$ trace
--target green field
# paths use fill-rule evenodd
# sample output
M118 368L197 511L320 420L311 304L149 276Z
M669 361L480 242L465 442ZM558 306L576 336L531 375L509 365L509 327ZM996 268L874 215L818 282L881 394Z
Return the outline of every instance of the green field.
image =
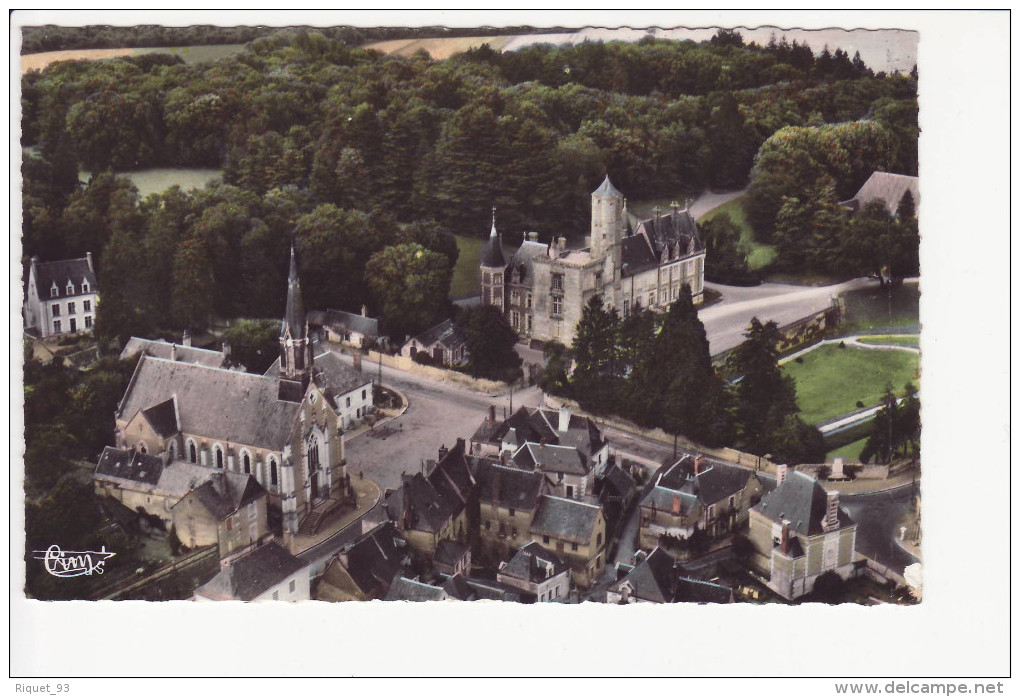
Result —
M872 345L891 345L896 346L919 347L919 335L877 335L875 336L862 336L857 338L860 343Z
M245 49L245 44L224 44L220 45L199 45L193 46L138 48L132 49L132 55L140 55L156 53L168 53L181 57L186 64L197 64L231 57L242 53Z
M118 172L117 175L129 179L137 188L142 199L152 193L159 193L175 185L179 186L185 191L204 187L210 180L222 178L222 171L217 169L195 168L152 168L129 172ZM91 174L86 171L81 171L78 178L83 182L88 182L91 178Z
M771 264L776 257L776 250L772 245L762 244L755 241L753 230L747 220L744 204L744 197L741 196L714 209L703 217L702 221L711 219L722 214L728 214L732 221L741 231L741 241L745 248L748 265L751 270L758 270Z
M827 453L826 460L831 461L838 457L844 458L844 460L859 461L861 453L868 439L864 438L852 442L842 447L833 450Z
M866 406L874 406L880 403L887 383L891 383L898 394L908 381L918 384L919 355L903 351L879 351L850 347L841 349L836 344L829 344L805 354L801 363L792 361L782 366L784 374L792 376L796 383L797 396L802 418L808 423L817 424L834 417L857 410L858 400Z
M451 283L450 298L455 300L479 295L479 262L482 246L487 243L488 239L484 239L459 235L454 235L456 240L459 252L458 260L453 272ZM508 262L516 251L517 247L512 247L503 242L503 252Z

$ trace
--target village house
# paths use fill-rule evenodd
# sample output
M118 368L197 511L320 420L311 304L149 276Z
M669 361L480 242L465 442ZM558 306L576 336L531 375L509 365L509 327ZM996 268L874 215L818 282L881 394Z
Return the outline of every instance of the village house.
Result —
M373 528L342 548L328 564L316 588L316 599L333 602L358 601L381 599L386 596L393 578L402 570L411 570L411 548L392 522L388 521Z
M364 395L362 404L371 405L370 382L328 353L313 360L294 253L292 248L286 310L279 337L281 356L277 369L263 376L159 357L143 352L115 414L117 446L154 454L166 452L169 460L179 459L214 469L251 474L269 492L269 506L277 522L272 525L286 536L311 534L324 512L351 503L347 485L342 432L355 396Z
M431 564L440 542L445 539L462 542L467 539L468 505L475 482L470 465L465 455L465 441L459 438L454 448L441 449L439 459L428 473L403 474L400 487L396 491L388 492L383 504L386 514L408 541L418 563Z
M211 473L207 479L193 488L176 503L171 506L172 524L182 544L190 548L218 545L220 557L227 557L235 551L259 541L272 534L269 529L266 491L252 476L219 470Z
M84 258L47 262L40 262L38 257L32 257L28 272L23 311L25 332L43 338L93 331L96 308L99 301L98 288L91 251Z
M913 199L916 209L920 203L919 177L913 176L876 171L872 174L853 198L840 204L855 212L861 210L869 203L876 201L883 203L890 214L895 216L904 195L909 192Z
M221 570L208 582L196 589L193 599L197 601L229 601L233 600L250 602L269 601L282 601L295 602L310 599L310 569L308 563L300 560L292 555L274 540L252 548L247 548L231 557L221 560Z
M311 328L321 331L325 339L331 342L344 344L356 348L365 348L374 344L379 337L378 319L367 317L367 308L363 305L360 314L330 309L324 311L314 310L307 312L308 322Z
M514 465L522 469L536 471L542 473L550 484L549 493L564 497L581 499L594 497L594 472L586 457L572 446L549 445L529 442L520 447L511 459Z
M603 572L605 564L606 534L606 525L601 507L596 504L562 497L546 495L541 498L529 531L532 540L569 564L575 584L585 588L589 588Z
M449 597L456 600L466 601L487 600L531 604L535 602L535 595L506 583L469 576L462 574L457 574L445 580L441 585Z
M637 483L631 474L624 470L620 465L613 463L605 468L595 481L595 495L603 509L607 522L607 526L611 534L622 521L623 516L638 492Z
M450 597L444 587L429 584L417 579L404 576L402 572L398 572L391 581L388 592L382 600L389 601L424 602L448 600Z
M545 478L540 472L529 471L487 460L480 460L476 466L479 536L478 541L481 552L487 556L498 559L504 558L508 553L530 541L529 531L541 496L547 489Z
M653 478L654 484L647 489L639 504L640 512L639 548L648 550L658 546L663 536L686 540L698 529L713 538L727 534L747 520L751 506L758 502L762 491L761 483L753 473L743 468L709 462L702 456L685 455L675 462L666 461Z
M703 301L705 249L690 211L675 204L669 214L657 210L654 216L632 225L624 197L607 178L592 194L591 234L581 249L568 249L565 237L554 238L548 245L539 243L535 233L526 233L516 254L507 262L495 224L495 213L489 241L480 254L481 303L498 307L522 338L571 344L583 309L592 296L600 295L606 308L617 309L625 317L644 308L662 312L678 297L683 284L688 286L695 304Z
M691 577L685 574L680 563L661 547L656 547L633 566L619 565L621 571L627 571L626 575L607 590L606 602L612 604L651 603L733 603L733 590L724 585Z
M837 491L826 491L816 479L802 472L792 471L784 464L777 467L777 487L751 509L748 537L754 550L750 560L753 568L765 578L768 586L785 599L794 599L811 592L818 577L825 572L834 572L845 580L853 573L857 525L840 505Z
M434 571L445 576L453 576L457 574L468 574L471 570L471 547L463 542L443 538L438 544L432 562Z
M127 360L138 357L142 353L148 356L178 362L204 366L211 368L227 368L238 367L232 362L229 342L224 340L222 351L218 351L192 347L189 333L185 331L181 344L136 337L131 337L125 345L120 355L121 360Z
M537 602L561 602L569 598L571 574L568 565L537 543L531 542L520 548L509 561L500 563L496 581L515 587L532 594L536 597Z
M424 354L434 363L446 365L455 365L463 363L467 360L467 342L466 335L457 327L452 319L447 319L427 330L421 334L410 339L403 345L400 351L401 356L413 358L420 353Z

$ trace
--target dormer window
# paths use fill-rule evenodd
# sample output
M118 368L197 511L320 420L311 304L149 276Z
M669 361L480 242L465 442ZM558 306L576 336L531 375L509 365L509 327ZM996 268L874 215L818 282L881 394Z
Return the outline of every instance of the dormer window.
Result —
M59 296L59 290L55 283L51 286L50 293L51 298L54 298Z
M70 295L74 294L74 285L72 282L68 282L66 289L67 294Z
M89 286L87 282L83 282L81 285L81 292L82 294L90 292L89 291Z

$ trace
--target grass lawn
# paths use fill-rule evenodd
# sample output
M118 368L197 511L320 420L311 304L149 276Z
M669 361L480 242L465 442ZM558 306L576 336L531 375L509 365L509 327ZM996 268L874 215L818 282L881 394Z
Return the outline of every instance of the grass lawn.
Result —
M802 364L792 361L781 366L785 374L794 377L802 417L807 423L816 424L836 416L856 410L858 400L868 407L879 404L887 383L891 383L896 393L900 392L907 381L918 384L919 355L901 351L876 351L849 347L841 349L835 344L823 346L804 355Z
M859 461L860 455L868 439L863 438L828 452L826 456L826 461L833 461L838 457L844 458L844 460Z
M745 197L741 196L722 205L705 215L701 220L709 220L724 213L728 215L741 232L741 242L745 248L748 265L751 270L757 270L765 267L772 263L776 255L776 249L771 245L755 242L754 234L747 220L744 204Z
M919 347L919 335L879 335L877 336L862 336L858 339L860 343L872 345L891 345L900 346Z
M454 235L456 240L459 252L458 260L453 272L451 283L450 298L455 300L478 295L480 279L479 272L479 262L482 246L487 243L488 239L484 239L459 235ZM508 261L516 251L517 247L509 246L504 239L503 246L504 255Z

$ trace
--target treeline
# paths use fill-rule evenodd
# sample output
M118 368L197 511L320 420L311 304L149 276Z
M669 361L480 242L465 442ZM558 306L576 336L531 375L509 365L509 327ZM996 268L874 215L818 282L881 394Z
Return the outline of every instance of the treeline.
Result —
M197 25L178 27L151 25L119 26L99 25L75 27L46 25L23 27L21 54L74 49L167 47L248 43L256 39L274 34L313 31L355 47L368 42L413 38L432 38L534 34L574 31L566 28L498 27L465 28L457 27L380 27L366 28L347 26L314 28L307 27L227 26Z
M741 377L731 385L713 367L705 330L686 287L664 315L645 310L622 319L615 310L605 310L598 295L585 306L572 348L553 343L545 349L548 360L540 385L545 391L577 400L586 411L625 417L646 428L658 427L668 433L689 438L708 447L730 446L759 455L770 454L777 463L823 462L826 450L820 431L800 420L793 379L782 374L778 365L779 330L774 322L763 324L753 318L744 343L735 350L728 371Z

